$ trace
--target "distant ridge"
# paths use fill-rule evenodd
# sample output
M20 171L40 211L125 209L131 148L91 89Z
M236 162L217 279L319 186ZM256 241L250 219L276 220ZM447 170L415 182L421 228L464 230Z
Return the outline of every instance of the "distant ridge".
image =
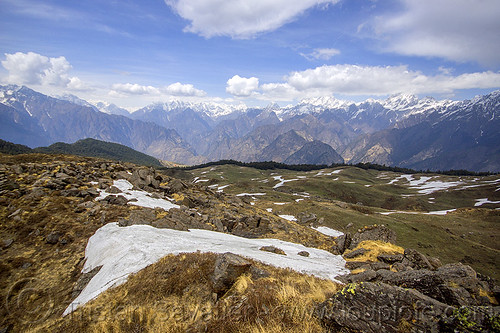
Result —
M65 154L89 157L95 157L133 163L135 164L159 167L163 165L155 158L146 154L142 153L123 145L87 138L76 142L72 144L63 143L61 142L55 143L47 147L41 147L33 149L26 146L5 141L0 139L0 152L7 154L20 154L33 153L56 154Z

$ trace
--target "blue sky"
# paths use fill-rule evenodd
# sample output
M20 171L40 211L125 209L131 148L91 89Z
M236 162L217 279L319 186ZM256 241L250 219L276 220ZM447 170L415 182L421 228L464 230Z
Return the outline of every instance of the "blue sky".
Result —
M283 105L307 98L330 96L358 101L368 97L383 98L399 92L433 96L439 98L465 99L500 88L500 0L204 0L144 0L140 1L68 0L0 0L0 82L23 84L48 94L59 95L70 93L91 101L106 101L132 109L157 101L184 99L200 101L222 101L261 106L273 101Z

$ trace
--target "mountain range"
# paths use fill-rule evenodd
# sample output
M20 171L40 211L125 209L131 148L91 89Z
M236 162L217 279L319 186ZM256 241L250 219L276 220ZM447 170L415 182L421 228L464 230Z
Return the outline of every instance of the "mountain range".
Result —
M67 95L55 98L44 95L25 87L0 85L0 138L33 147L51 144L58 141L71 143L84 138L90 138L119 143L161 159L187 164L193 164L222 159L233 159L245 162L270 160L288 163L350 163L367 162L418 169L442 170L453 169L465 169L475 171L500 171L500 91L463 101L437 100L430 97L422 98L407 94L394 95L385 100L370 99L357 103L326 97L303 100L297 104L283 107L273 104L263 108L250 108L243 105L233 105L218 103L195 103L176 101L152 104L131 113L113 104L99 103L92 104L75 96Z

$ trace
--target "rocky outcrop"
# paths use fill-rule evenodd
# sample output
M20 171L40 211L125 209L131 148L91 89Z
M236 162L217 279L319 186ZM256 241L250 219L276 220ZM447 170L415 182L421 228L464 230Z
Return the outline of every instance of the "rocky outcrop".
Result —
M372 226L367 226L362 229L358 230L358 232L353 235L352 239L348 248L353 250L357 245L363 241L368 240L374 240L381 241L394 244L396 243L396 233L383 225L378 226L377 224Z
M343 253L347 261L346 267L353 271L349 274L337 278L347 284L342 290L316 308L317 314L329 332L500 332L500 311L497 287L492 280L477 273L469 266L459 263L443 265L437 258L429 257L413 249L405 249L403 253L380 253L371 261L355 261L373 249L363 247L371 244L363 241L374 241L383 245L379 248L392 248L386 242L394 242L396 237L394 232L383 226L370 226L359 230L353 235L350 250ZM351 237L346 235L336 238L339 253Z
M487 308L481 307L457 307L451 306L425 295L414 289L404 288L383 283L364 282L357 284L349 284L331 298L317 307L316 314L320 319L329 332L343 332L347 333L362 332L475 332L481 331L490 332L497 332L500 309L492 307Z

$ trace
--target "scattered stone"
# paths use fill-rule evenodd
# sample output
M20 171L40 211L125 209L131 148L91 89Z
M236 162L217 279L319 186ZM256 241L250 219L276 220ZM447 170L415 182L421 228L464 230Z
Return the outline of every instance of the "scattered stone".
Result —
M57 232L52 232L48 235L46 237L46 243L51 244L57 244L59 240L59 238L63 235L60 232L56 231Z
M249 261L237 255L230 253L225 253L218 256L216 260L213 275L211 279L213 291L220 297L226 293L231 287L237 279L241 275L249 271L251 264Z
M110 186L106 191L107 193L114 194L122 193L122 191L115 186Z
M298 252L298 255L306 257L309 257L310 256L309 252L305 251L302 251Z
M286 255L286 254L283 250L271 245L267 246L262 246L259 250L273 253L281 255Z
M103 199L101 200L108 203L114 205L124 206L127 205L128 201L124 196L120 195L114 196L116 195L108 195Z
M317 219L317 218L316 214L311 213L307 213L301 212L303 213L298 214L297 219L299 224L305 224L314 223Z
M12 245L14 241L12 240L14 239L6 239L2 240L2 241L1 245L3 249L6 249Z

